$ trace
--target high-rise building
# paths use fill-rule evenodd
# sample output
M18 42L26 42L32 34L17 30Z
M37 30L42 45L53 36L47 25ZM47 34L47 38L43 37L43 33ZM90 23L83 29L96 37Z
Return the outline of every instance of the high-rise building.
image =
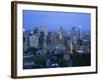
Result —
M51 32L51 43L52 45L56 45L56 34L53 32Z
M46 40L47 44L47 45L51 45L51 32L48 32L48 35Z
M62 25L59 29L59 38L62 39L63 37L64 31Z
M30 46L29 41L29 32L27 30L26 32L24 28L23 35L23 50L24 52L27 51L27 50L29 47Z
M39 34L39 47L44 47L44 38L45 40L44 36L44 32L41 31Z
M29 39L30 47L33 47L38 48L39 44L39 37L35 34L31 34L33 35L30 35Z
M80 49L81 47L82 41L82 37L81 26L77 26L79 27L72 27L71 31L70 32L70 40L71 40L73 44L71 44L75 46L74 47L76 51Z
M77 34L80 40L82 37L82 29L81 28L83 27L79 26L77 28Z
M40 35L40 37L42 33L42 38L44 38L44 43L43 43L45 47L47 44L46 40L47 42L48 31L46 26L41 26L40 28L39 26L39 31Z
M64 30L62 26L59 28L58 35L59 33L60 44L63 44L64 42Z

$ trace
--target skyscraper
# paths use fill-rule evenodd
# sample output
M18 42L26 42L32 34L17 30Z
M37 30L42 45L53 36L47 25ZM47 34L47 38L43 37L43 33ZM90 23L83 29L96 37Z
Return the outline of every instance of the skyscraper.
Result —
M41 31L39 37L39 45L40 47L44 47L44 32Z
M27 50L29 47L30 46L29 41L29 32L27 30L26 32L24 28L23 35L23 50L24 52L27 51Z
M81 26L75 26L77 27L72 27L71 31L70 32L70 39L72 42L73 47L74 45L74 50L77 51L81 49L82 47L82 35Z
M62 26L59 28L59 33L58 31L59 34L60 44L63 44L64 40L64 30Z
M79 37L78 32L78 28L74 27L72 27L70 33L70 42L71 54L74 49L76 52L77 48L78 39Z
M47 42L48 31L46 26L42 26L40 27L39 28L39 32L41 35L39 36L45 39L43 39L44 41L43 42L45 43L43 43L45 47L47 44L46 40Z
M39 45L39 37L35 34L31 34L33 35L30 35L29 39L30 47L33 47L37 48Z

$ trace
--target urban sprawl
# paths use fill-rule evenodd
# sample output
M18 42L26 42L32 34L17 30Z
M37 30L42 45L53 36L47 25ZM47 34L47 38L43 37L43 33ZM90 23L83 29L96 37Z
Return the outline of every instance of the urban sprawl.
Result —
M91 38L90 31L83 31L81 27L82 26L78 26L72 27L68 31L63 29L63 26L59 27L59 30L55 31L49 31L48 28L49 27L43 26L39 27L36 27L32 30L28 31L24 29L23 30L23 69L32 69L45 68L49 68L66 67L83 66L90 66L90 60Z

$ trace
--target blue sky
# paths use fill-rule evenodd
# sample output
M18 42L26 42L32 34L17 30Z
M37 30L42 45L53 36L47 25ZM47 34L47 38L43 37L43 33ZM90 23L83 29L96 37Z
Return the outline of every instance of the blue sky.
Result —
M86 31L90 31L90 25L91 27L90 23L91 19L91 15L88 13L80 13L66 12L57 12L45 11L41 11L27 10L23 10L23 27L27 30L31 30L35 28L36 27L43 26L47 26L48 28L48 30L52 31L59 30L59 27L62 26L63 26L64 30L68 31L69 29L70 31L71 27L76 26L76 27L80 25L82 29L82 30Z

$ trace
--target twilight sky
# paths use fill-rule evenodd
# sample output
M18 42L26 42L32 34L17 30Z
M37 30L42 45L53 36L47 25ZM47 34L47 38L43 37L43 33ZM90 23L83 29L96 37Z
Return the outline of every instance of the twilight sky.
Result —
M88 13L80 13L66 12L55 12L47 11L49 12L45 11L41 11L27 10L23 10L23 27L27 30L33 30L35 27L46 26L48 27L48 30L52 31L59 30L59 27L62 26L63 26L64 30L68 30L72 29L70 28L74 26L78 27L76 26L81 26L82 30L90 31L90 28L91 24L90 26L91 22L90 24L91 19L91 15Z

